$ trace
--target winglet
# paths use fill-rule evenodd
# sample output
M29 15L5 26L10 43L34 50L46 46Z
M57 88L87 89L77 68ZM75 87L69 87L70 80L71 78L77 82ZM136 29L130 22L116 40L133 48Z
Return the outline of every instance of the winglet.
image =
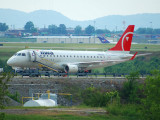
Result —
M133 60L138 52L137 52L129 59L132 60Z

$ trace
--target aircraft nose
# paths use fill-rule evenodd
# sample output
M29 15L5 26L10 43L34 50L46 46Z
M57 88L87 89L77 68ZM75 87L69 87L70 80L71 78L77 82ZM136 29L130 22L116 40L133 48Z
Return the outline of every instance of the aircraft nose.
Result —
M12 66L14 65L14 60L10 58L7 62L7 65Z

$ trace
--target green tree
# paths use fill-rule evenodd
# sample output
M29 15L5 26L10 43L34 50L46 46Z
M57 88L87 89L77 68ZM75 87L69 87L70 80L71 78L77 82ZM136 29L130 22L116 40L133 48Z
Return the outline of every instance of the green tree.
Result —
M8 25L5 24L7 23L0 23L0 31L4 31L3 32L8 30L9 26L8 28Z
M95 32L95 28L93 26L89 25L89 26L85 28L85 33L88 34L94 34Z
M138 28L136 31L136 33L141 34L145 34L146 32L146 28Z
M24 27L25 31L26 29L27 31L32 33L33 32L35 28L34 29L34 25L32 21L30 21L26 23Z
M160 29L154 29L154 34L160 34Z
M159 70L156 70L152 71L152 76L148 76L145 81L145 83L143 87L144 91L145 98L142 99L142 115L143 119L148 120L160 120L160 72Z
M110 31L106 29L105 30L101 29L97 29L96 32L96 34L99 34L110 33Z
M136 33L141 34L153 34L154 30L155 29L149 28L138 28L136 31Z
M86 89L82 92L83 103L87 105L87 106L98 107L106 106L105 102L106 104L105 99L103 93L100 92L100 91L93 87L90 87Z
M82 33L82 27L78 25L79 26L76 26L74 30L75 34L79 34L78 35Z
M36 33L38 31L37 28L32 28L31 31L31 33Z
M66 27L64 24L60 24L58 28L58 34L67 34Z
M58 27L55 25L49 25L48 28L49 33L53 34L57 34L58 32Z
M7 60L1 60L0 58L0 68L3 68L4 72L8 72L12 71L12 67L8 66L7 64Z
M105 32L105 30L99 29L97 29L96 32L98 34L104 34Z
M119 95L117 91L109 92L101 92L103 91L94 87L90 87L86 89L82 92L82 95L83 103L89 106L96 107L104 107L108 104L114 102L112 101L116 101L117 104L119 104Z
M153 34L153 29L151 28L147 28L145 33L148 34Z
M139 89L139 85L137 81L139 78L139 74L138 72L135 72L131 73L128 77L127 75L127 80L129 81L124 82L122 89L120 92L120 95L122 99L126 100L126 102L131 103L136 103L140 101L138 91Z
M5 105L4 107L4 104L7 100L6 95L7 97L8 91L8 85L7 84L12 76L10 75L12 74L2 73L0 77L0 109L4 109ZM5 116L5 114L4 113L0 113L0 119L3 120Z

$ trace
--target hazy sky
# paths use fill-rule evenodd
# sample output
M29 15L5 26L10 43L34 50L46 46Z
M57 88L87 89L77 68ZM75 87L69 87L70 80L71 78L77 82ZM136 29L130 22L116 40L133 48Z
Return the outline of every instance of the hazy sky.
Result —
M31 12L37 10L43 9L44 10L54 10L59 12L73 20L89 20L109 15L127 15L141 13L160 13L160 0L0 0L0 8L8 8L22 11L27 12Z

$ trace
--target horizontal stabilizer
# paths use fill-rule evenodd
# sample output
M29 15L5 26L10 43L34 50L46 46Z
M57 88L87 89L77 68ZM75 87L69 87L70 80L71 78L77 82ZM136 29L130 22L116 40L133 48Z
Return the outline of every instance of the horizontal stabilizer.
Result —
M129 59L132 60L133 60L138 52L137 52Z
M146 53L144 54L140 54L136 56L144 56L152 54L153 53Z

